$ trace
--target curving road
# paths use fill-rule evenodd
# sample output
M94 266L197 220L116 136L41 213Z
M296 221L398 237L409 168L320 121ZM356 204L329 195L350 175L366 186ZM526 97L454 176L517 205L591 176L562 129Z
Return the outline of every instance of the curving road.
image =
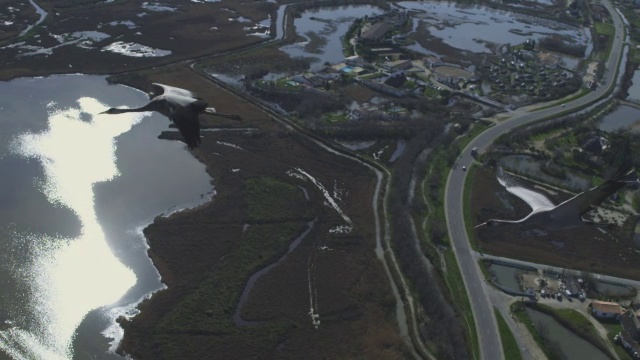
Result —
M504 359L501 342L493 310L493 306L490 302L483 284L483 277L476 261L472 254L464 223L463 200L464 187L466 176L461 169L462 165L469 166L473 161L469 150L476 146L479 152L483 151L496 139L502 134L506 133L519 126L537 121L544 118L579 110L589 104L606 96L609 89L614 85L618 67L623 53L624 39L622 19L616 10L612 6L608 0L603 0L602 4L606 7L612 16L616 34L600 85L596 90L582 97L567 103L563 106L555 106L529 113L522 111L513 112L510 118L488 129L469 143L460 156L449 175L445 191L445 210L449 235L457 258L471 304L480 346L481 358L487 360Z

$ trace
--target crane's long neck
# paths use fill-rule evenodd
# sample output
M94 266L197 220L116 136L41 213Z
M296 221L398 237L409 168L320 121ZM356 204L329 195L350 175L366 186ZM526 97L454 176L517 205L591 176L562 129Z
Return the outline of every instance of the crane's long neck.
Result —
M125 108L119 109L121 108L113 109L114 113L119 113L140 112L144 112L157 110L152 106L152 102L147 104L141 107L133 108Z

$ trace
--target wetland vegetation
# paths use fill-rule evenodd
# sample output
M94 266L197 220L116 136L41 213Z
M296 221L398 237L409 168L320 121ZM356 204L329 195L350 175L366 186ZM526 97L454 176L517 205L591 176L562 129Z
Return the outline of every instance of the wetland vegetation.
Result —
M361 66L370 73L361 78L342 71L311 89L290 79L296 75L306 75L330 39L318 33L293 33L294 24L307 10L345 2L306 2L289 6L284 42L266 43L264 37L248 36L239 18L256 23L280 13L276 3L245 2L231 8L217 2L182 5L178 11L157 11L130 1L92 6L78 0L43 1L44 7L69 21L48 20L34 29L25 41L53 51L47 56L29 56L13 61L24 49L6 47L0 55L2 78L82 71L122 73L111 81L145 89L150 82L164 82L196 91L224 112L237 108L254 133L225 131L237 125L224 124L221 132L203 132L203 149L193 154L206 165L218 192L211 203L166 218L160 217L144 231L150 246L149 253L168 287L141 304L139 316L119 319L126 332L119 351L141 358L199 358L215 352L222 357L292 357L313 354L318 358L407 358L412 352L399 335L394 298L381 263L374 253L375 231L371 202L376 176L362 164L317 146L314 139L373 142L371 146L354 151L355 157L390 172L388 200L373 206L387 207L391 245L402 271L418 301L416 315L420 336L437 359L460 359L478 356L478 344L471 308L446 233L442 196L447 173L469 137L487 127L474 117L495 114L500 109L476 103L462 91L485 96L482 89L497 90L468 80L451 80L461 74L491 74L492 67L501 67L500 49L508 49L509 73L495 75L504 86L495 99L517 105L562 96L581 86L577 69L548 71L534 66L536 59L520 60L522 44L500 45L483 38L465 48L436 35L448 26L427 26L428 17L403 22L379 42L353 47L367 60L390 58L421 62L424 57L400 45L435 52L434 62L447 62L457 75L437 80L438 73L392 79L393 87L382 92L374 82L388 77L376 66ZM554 129L545 148L530 151L549 160L545 168L549 175L560 179L565 166L577 171L586 169L589 161L625 162L617 156L593 160L574 150L592 131L566 133ZM318 220L299 246L256 282L241 313L257 324L243 328L232 321L238 302L249 276L281 259L311 218ZM172 52L161 58L136 58L100 51L114 40L132 41ZM83 39L87 48L58 44L54 37L88 25L85 17L100 25L108 38ZM354 223L350 232L344 232L344 218L327 205L326 194L311 181L289 175L299 167L319 181ZM584 45L571 46L568 38L539 39L540 50L576 55L587 52ZM547 10L572 26L580 25L591 10L580 5L570 11L552 5ZM306 35L310 42L308 54L291 56L280 47L294 43ZM568 78L562 90L542 91L543 77ZM569 260L594 270L615 266L608 259L586 266L587 253ZM229 84L208 80L205 75L221 74L237 81L240 92L229 93ZM635 150L629 141L610 135L613 148ZM282 117L312 134L309 138L273 119ZM348 3L390 10L388 2L353 1ZM480 168L479 192L495 188ZM599 24L597 44L606 44L609 29ZM375 49L384 46L401 53L376 55ZM528 86L526 98L517 96L525 80L532 80ZM478 46L492 55L475 56L471 51ZM309 19L333 28L331 19ZM362 34L362 28L351 26L346 34ZM139 31L117 21L130 21L145 31ZM505 251L496 248L480 241L483 250ZM520 39L525 32L513 30L507 33ZM354 103L370 103L376 108L356 107ZM192 69L183 61L197 59ZM503 140L499 145L521 150ZM280 20L274 20L269 28L274 31ZM553 243L543 250L555 252ZM396 91L413 95L396 97ZM490 17L494 10L482 8ZM415 33L401 39L409 29ZM162 138L176 137L168 131ZM159 34L172 33L170 40ZM522 74L516 59L523 62Z

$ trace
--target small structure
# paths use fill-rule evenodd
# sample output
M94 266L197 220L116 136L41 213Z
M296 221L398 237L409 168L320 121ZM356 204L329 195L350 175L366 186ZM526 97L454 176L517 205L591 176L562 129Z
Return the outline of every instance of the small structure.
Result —
M594 136L589 138L582 147L583 150L591 154L596 155L601 155L603 151L609 147L609 143L607 139L601 136Z
M386 63L389 69L394 70L407 70L413 67L413 65L411 61L407 60L397 60L395 61L391 61Z
M632 309L630 309L620 316L620 321L622 328L621 332L617 335L622 345L627 349L634 359L640 359L640 322L637 316Z
M345 63L350 66L364 66L369 65L369 63L358 55L354 55L345 58Z
M399 88L407 81L407 77L404 73L400 71L393 74L387 78L384 82L385 85L391 86L395 88Z
M590 305L592 314L596 317L602 319L614 319L619 318L623 311L622 307L618 303L612 302L597 301L593 301Z
M538 55L538 59L541 63L550 68L555 69L560 59L561 58L557 55L551 53L545 52L540 52Z
M384 21L376 23L372 25L367 29L361 35L362 40L367 41L378 41L385 36L388 31L392 28L392 25Z

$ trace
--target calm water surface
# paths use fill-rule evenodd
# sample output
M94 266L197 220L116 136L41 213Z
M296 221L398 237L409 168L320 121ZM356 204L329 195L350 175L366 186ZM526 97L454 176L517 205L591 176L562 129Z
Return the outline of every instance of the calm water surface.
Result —
M558 344L563 353L565 359L570 360L582 360L586 359L595 360L607 360L610 358L589 342L585 340L561 325L551 316L536 310L526 308L527 313L538 331L546 334L547 337Z
M636 70L632 78L632 84L628 90L628 95L627 99L631 101L640 102L640 71Z
M501 285L509 289L516 291L520 291L522 290L518 281L518 275L519 269L514 267L496 264L495 263L490 265L489 270L492 275L495 276L497 282Z
M586 56L591 52L591 39L589 30L585 28L578 28L557 22L510 12L492 9L488 7L475 5L464 5L448 2L426 2L405 1L397 3L400 7L422 12L412 14L413 19L414 31L422 20L426 23L431 34L453 47L473 52L489 52L484 42L489 42L501 44L511 43L513 45L522 43L528 39L538 39L555 34L565 36L575 44L587 45Z
M300 36L305 37L304 41L291 45L287 45L281 48L292 57L311 57L316 59L316 62L311 66L312 70L321 68L325 62L335 63L344 60L343 48L341 38L347 31L353 21L366 15L370 16L383 13L381 9L373 6L363 5L358 6L351 6L329 7L318 9L314 9L303 12L300 18L296 18L294 22L296 34ZM309 47L311 38L310 35L323 39L323 43L315 48Z
M519 44L529 39L538 39L555 34L564 36L573 44L586 45L586 56L591 52L592 42L588 29L569 26L558 22L531 17L510 12L496 10L482 6L468 6L445 2L423 2L406 1L398 3L399 8L413 11L411 15L415 31L420 22L425 22L431 34L453 47L477 53L489 52L486 42L502 44L508 43ZM336 63L344 59L341 37L344 35L353 21L366 15L371 16L384 13L382 9L371 6L358 5L353 6L329 7L305 11L294 21L296 33L306 39L301 42L280 48L293 57L311 57L317 59L311 69L319 69L325 62ZM432 55L438 55L429 49L424 49L418 44L413 44L408 47L417 52ZM578 59L567 58L566 63L571 67L577 65ZM315 48L311 40L318 37L324 42Z
M121 86L109 86L103 77L75 75L0 82L0 185L0 283L3 289L0 298L0 358L27 359L100 359L117 358L109 351L121 335L121 329L113 322L118 315L134 313L134 304L146 295L162 287L157 272L146 255L146 243L140 232L156 216L175 206L179 208L197 204L211 197L212 191L211 181L202 165L191 156L180 142L158 140L157 135L167 128L168 120L158 115L144 114L96 115L110 106L136 106L148 100L143 93Z
M640 123L640 110L630 106L623 105L618 107L617 109L603 117L598 126L600 130L608 132L612 132L624 129L635 124Z

